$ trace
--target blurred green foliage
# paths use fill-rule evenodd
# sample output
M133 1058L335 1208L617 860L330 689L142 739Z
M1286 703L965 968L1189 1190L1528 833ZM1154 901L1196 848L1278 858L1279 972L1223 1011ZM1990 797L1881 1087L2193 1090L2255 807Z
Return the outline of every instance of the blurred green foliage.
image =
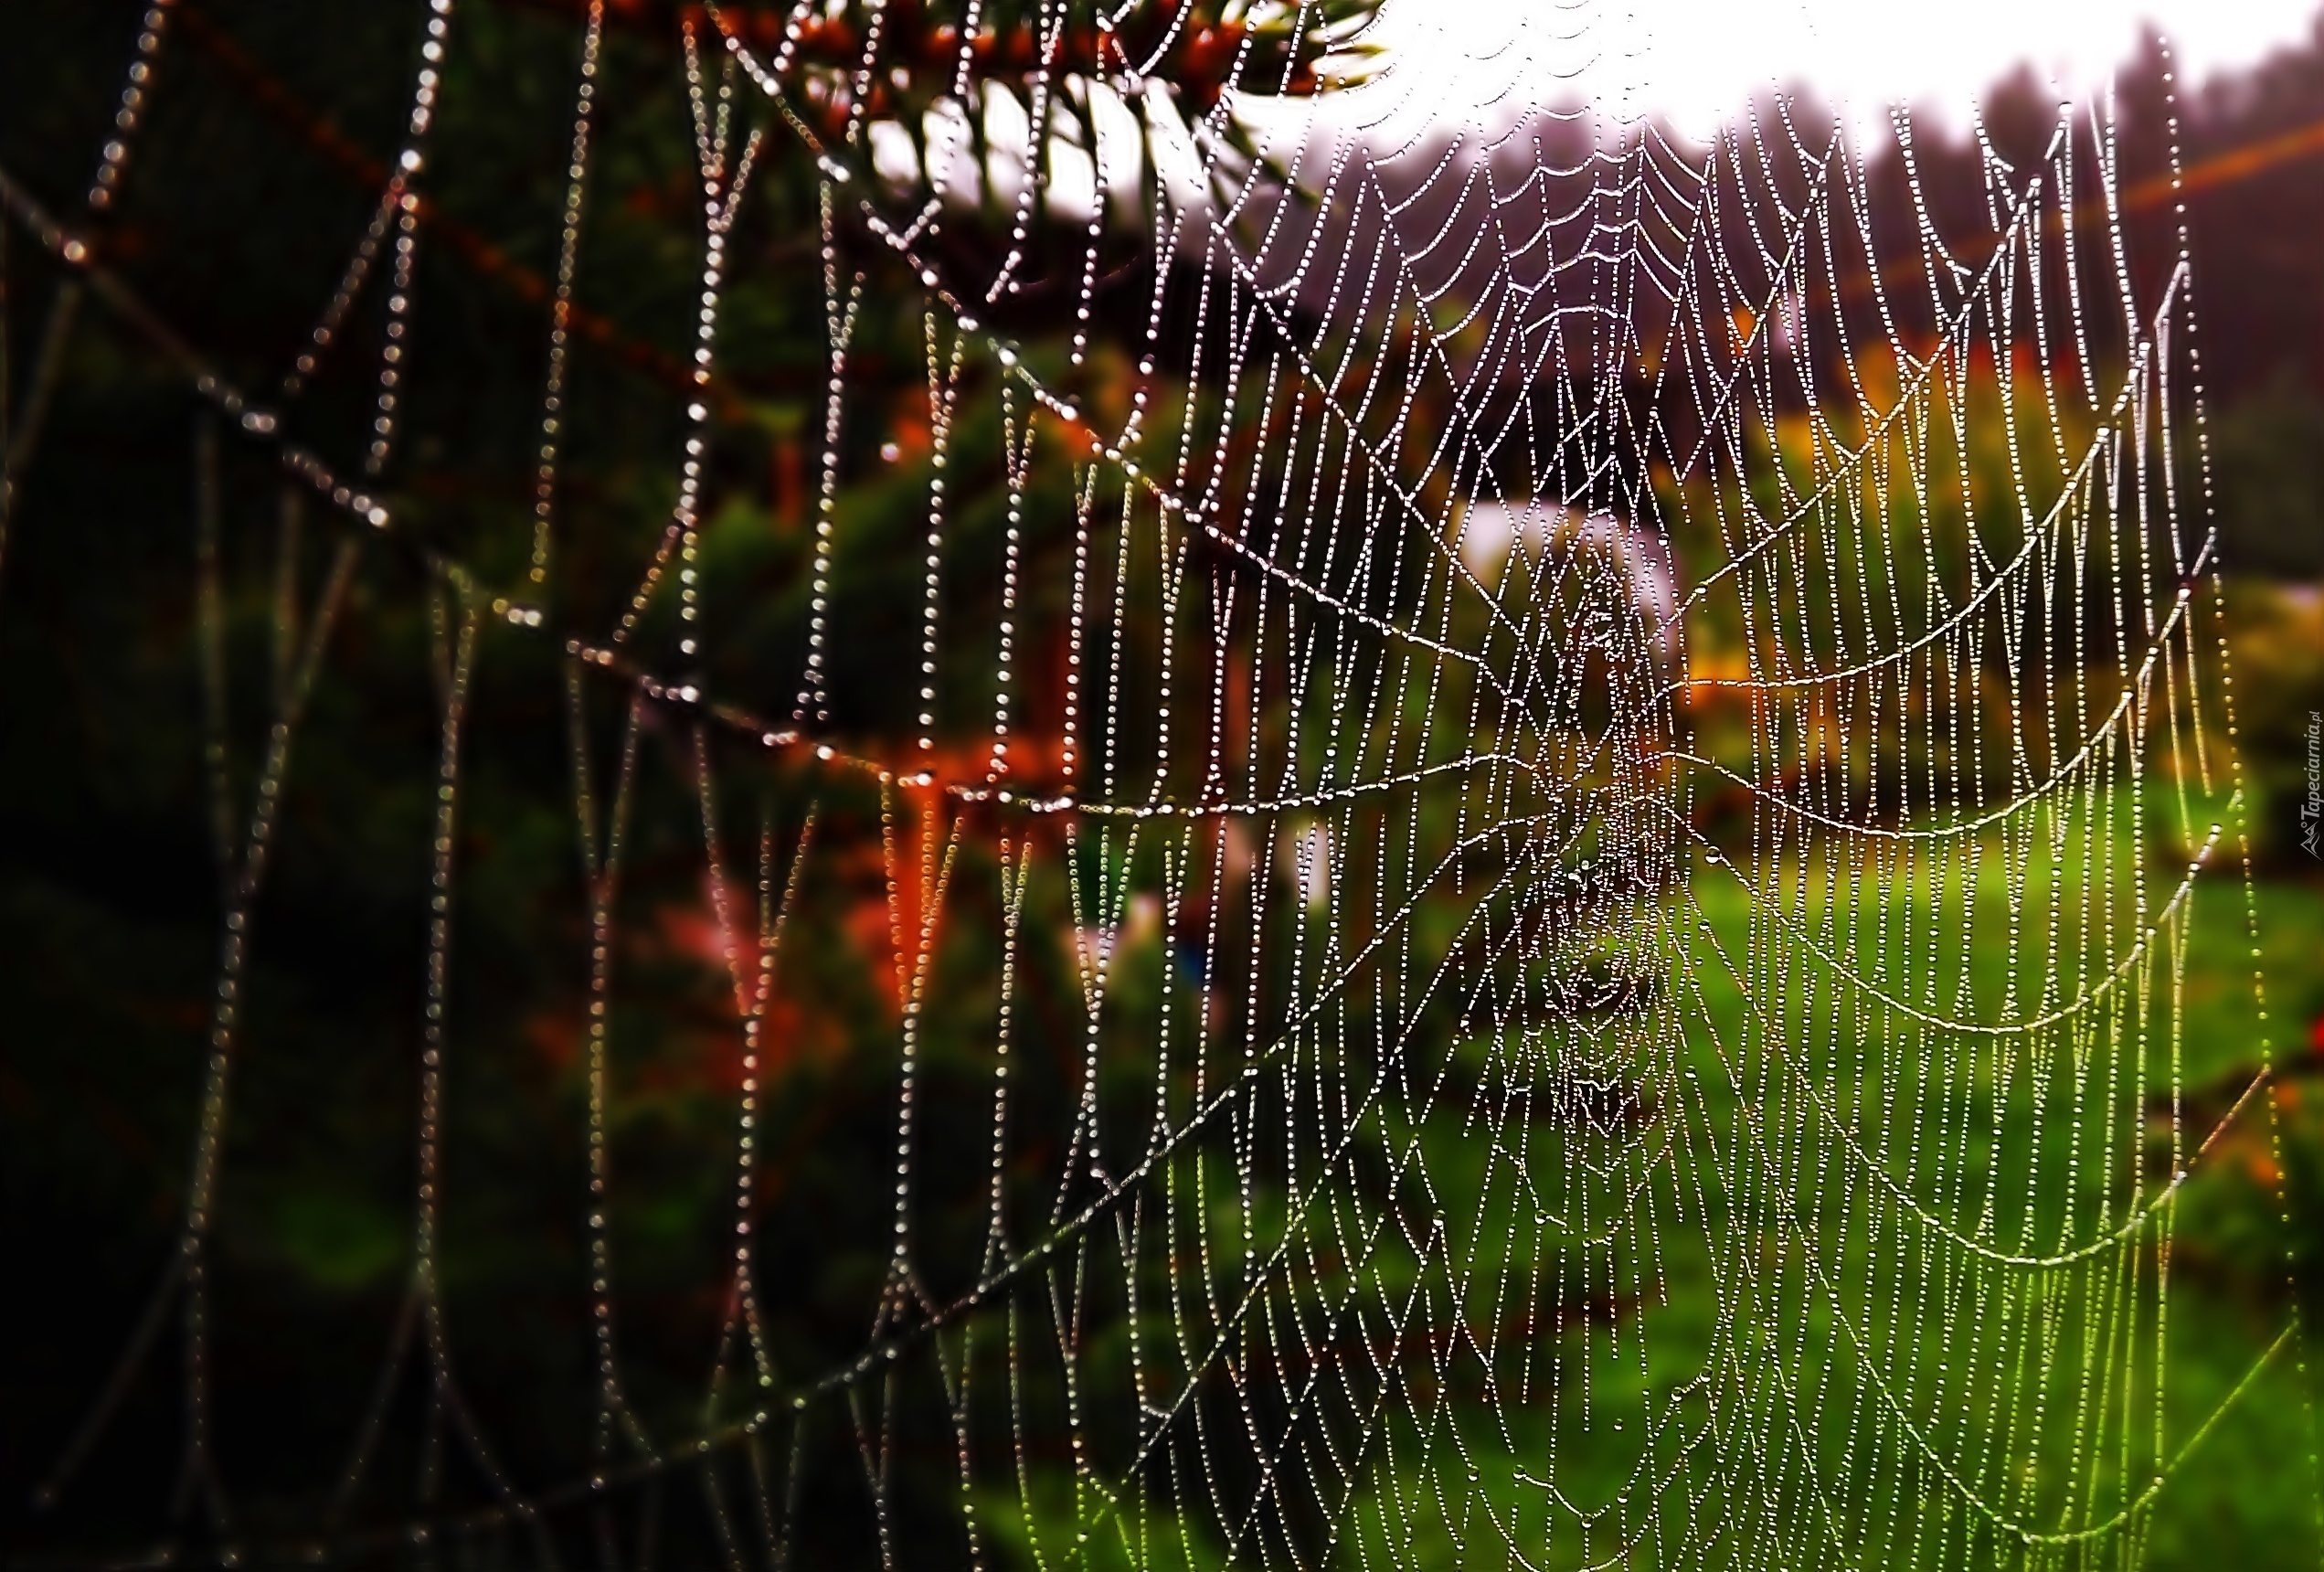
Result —
M142 1306L181 1206L218 938L195 592L196 400L133 332L85 305L0 564L0 1216L20 1284L0 1420L0 1520L11 1543L133 1548L163 1527L174 1460L175 1354L165 1350L62 1514L19 1516ZM368 540L313 708L295 744L281 842L257 919L214 1301L220 1450L251 1535L303 1526L332 1491L410 1271L412 1114L439 738L430 583L410 555ZM819 802L813 834L855 860L815 858L780 959L790 1018L761 1119L758 1238L785 1375L854 1356L887 1288L895 1001L866 955L888 919L876 844L896 807L807 782L651 707L621 895L610 1131L621 1344L634 1403L658 1433L695 1428L731 1239L736 1017L702 869L696 748L705 748L734 898L747 912L764 835L778 877ZM488 620L460 802L443 1274L449 1320L471 1395L521 1478L568 1478L586 1467L596 1378L585 1270L588 928L557 651ZM385 159L417 46L414 6L366 0L316 9L207 0L187 24L101 257L236 377L267 388L292 356L334 284L374 195L360 158ZM387 482L402 534L472 564L493 585L520 579L531 546L530 476L576 53L569 7L471 3L445 71L405 457ZM583 335L549 606L560 626L617 620L674 500L699 256L690 127L669 15L610 31L580 297L602 330ZM826 368L816 183L812 163L769 158L731 248L702 560L708 657L695 674L722 697L780 719L805 645L813 470ZM2276 869L2256 894L2287 1085L2283 1147L2237 1141L2188 1188L2173 1349L2191 1407L2225 1396L2285 1291L2267 1211L2277 1162L2315 1216L2324 1097L2310 1094L2324 933L2312 872L2267 838L2301 786L2282 743L2317 687L2313 602L2239 585L2239 690L2255 821ZM833 670L834 732L869 749L908 731L917 681L918 547L931 465L912 281L874 249L848 393L831 618L851 632ZM0 163L59 208L86 183L140 7L23 0L0 17ZM280 663L285 584L302 608L321 580L337 529L229 433L217 484L225 524L230 786L244 801ZM2307 1531L2281 1460L2311 1449L2302 1393L2272 1378L2191 1461L2148 1547L2156 1565L2289 1565ZM2232 407L2213 425L2230 564L2312 578L2319 495L2314 396L2287 386ZM981 1267L989 1044L937 1030L925 1044L927 1270L934 1292L957 1291ZM1066 1128L1083 1048L1073 892L1055 864L1038 874L1019 919L1026 1048L1014 1092L1028 1124ZM1151 275L1119 279L1102 303L1098 345L1077 368L1064 347L1078 236L1045 236L1042 289L997 313L1046 378L1119 420ZM1004 498L998 398L972 384L954 438L950 620L980 627L993 611ZM2239 1020L2243 917L2214 900L2191 931L2185 1076L2214 1102L2257 1062ZM1046 1455L982 1507L996 1562L1055 1565L1088 1508L1066 1460ZM1060 625L1075 547L1074 476L1065 454L1039 451L1028 482L1025 622ZM8 234L6 324L15 387L36 356L40 324L66 281L18 228ZM1119 1522L1094 1564L1218 1566L1222 1548L1186 1513ZM350 451L369 414L366 356L327 365L298 417L300 438ZM1005 915L997 908L948 928L936 985L987 1016ZM898 1484L908 1506L901 1562L936 1544L952 1488L939 1435ZM1679 1347L1707 1344L1707 1260L1671 1262L1668 1304L1635 1311ZM1134 1129L1155 1046L1108 1041L1108 1115ZM1480 1166L1449 1110L1444 1127L1404 1131L1457 1197ZM1126 961L1122 1016L1150 1016L1175 958L1146 932ZM990 672L964 658L943 667L942 731L982 721ZM621 742L621 698L592 689L582 727L600 790ZM837 1498L861 1483L843 1424L801 1486ZM1097 1301L1092 1368L1117 1377L1128 1361L1120 1302ZM1046 1213L1056 1153L1006 1176L1003 1204ZM391 1523L419 1485L376 1475L352 1515ZM1392 1545L1366 1524L1342 1556L1395 1552L1439 1566L1451 1543ZM869 1557L865 1526L805 1550L826 1565ZM691 1503L669 1508L675 1552L709 1556ZM1997 991L2009 961L2001 949L1972 950L1972 991ZM1483 1468L1586 1417L1547 1412ZM1417 1280L1406 1253L1386 1250L1367 1268L1383 1287ZM413 1391L389 1422L399 1457L418 1450ZM1240 1250L1250 1221L1221 1202L1214 1242ZM1734 942L1742 906L1714 899L1706 931ZM1422 913L1420 950L1455 948L1443 912ZM990 889L998 871L979 850L956 876ZM667 604L654 606L640 643L666 649ZM1263 1223L1289 1198L1271 1175L1258 1181ZM1597 1414L1610 1423L1637 1394L1604 1388ZM1740 997L1715 997L1723 1035L1741 1018ZM357 343L379 327L376 298L358 311Z

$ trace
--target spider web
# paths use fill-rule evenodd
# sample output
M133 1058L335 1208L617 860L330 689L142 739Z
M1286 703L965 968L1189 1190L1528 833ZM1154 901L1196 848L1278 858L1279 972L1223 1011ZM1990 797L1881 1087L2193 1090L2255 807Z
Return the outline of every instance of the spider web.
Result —
M187 1414L180 1492L218 1545L337 1558L407 1543L552 1559L581 1523L612 1546L642 1510L643 1482L689 1473L733 1566L1834 1566L2132 1564L2175 1467L2241 1391L2191 1398L2173 1385L2169 1290L2175 1197L2230 1121L2262 1116L2266 1070L2223 1116L2181 1106L2184 972L2193 913L2216 902L2252 922L2183 235L2166 266L2134 266L2106 101L2061 110L2047 151L1984 151L1986 214L1942 233L1913 174L1911 122L1893 121L1910 233L1880 230L1899 210L1840 127L1783 100L1700 148L1649 120L1537 105L1601 43L1561 12L1485 40L1448 35L1348 83L1318 113L1172 91L1177 11L1141 58L1128 12L1026 11L1034 60L1020 93L974 80L978 11L960 16L955 90L922 127L881 119L874 89L918 15L800 7L772 38L715 11L684 36L704 217L695 382L716 366L727 239L774 161L821 171L822 324L829 345L808 612L763 713L713 689L716 621L706 611L705 460L720 420L706 390L674 457L677 500L611 627L562 626L548 609L573 531L558 502L605 5L592 0L570 128L570 186L551 303L533 537L524 582L496 588L416 545L437 588L439 788L419 1084L411 1280L338 1501L359 1500L420 1371L424 1482L403 1514L245 1541L219 1482L205 1353L214 1201L248 972L247 930L306 698L356 568L355 540L398 534L389 485L449 0L429 0L407 140L309 350L264 398L238 388L11 181L6 196L83 287L156 337L241 437L326 500L349 526L284 671L269 749L246 799L213 744L222 926L210 1051L181 1243L121 1365L58 1465L62 1490L172 1327L182 1333ZM587 1030L594 1423L585 1476L520 1479L464 1395L439 1264L444 1068L467 704L477 663L504 625L568 653L578 830L594 935ZM610 1204L624 844L645 716L688 726L702 853L735 1000L732 1230L726 1310L697 1429L671 1433L631 1399ZM816 1265L799 1234L769 1252L759 1172L795 1004L852 965L893 1030L849 1052L887 1066L886 1266L842 1344L796 1334L791 1299ZM905 579L918 688L874 703L849 674L844 447L891 416L851 398L854 325L875 292L913 286L924 327L923 548ZM359 456L344 467L281 441L291 407L367 291L386 295L385 345ZM1144 261L1143 352L1110 400L1088 375L1103 264L1125 244ZM156 0L86 199L101 215L128 170L175 7ZM1034 284L1041 234L1087 234L1046 335L1008 303ZM872 876L886 930L793 949L840 920L827 894L842 876ZM758 781L781 784L749 849L733 844L732 798ZM1466 119L1449 114L1427 62L1468 56ZM1004 256L946 246L999 204ZM2288 1322L2243 1383L2290 1366ZM213 515L198 588L215 619Z

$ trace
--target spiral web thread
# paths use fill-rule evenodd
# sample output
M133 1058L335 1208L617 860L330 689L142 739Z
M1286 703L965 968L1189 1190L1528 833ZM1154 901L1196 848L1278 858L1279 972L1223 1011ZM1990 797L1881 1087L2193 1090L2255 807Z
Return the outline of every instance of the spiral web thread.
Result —
M1147 352L1126 418L1109 423L1063 391L1068 369L980 321L1020 286L1025 240L1080 159L1088 240L1069 367L1088 352L1099 241L1123 225L1099 158L1056 125L1089 94L1037 66L1026 80L1012 250L992 276L958 276L935 242L956 219L927 177L899 181L862 112L821 138L801 97L815 12L793 13L784 43L755 48L741 30L687 31L705 222L697 382L715 366L726 244L762 160L813 159L822 173L824 320L830 345L812 602L791 713L761 720L671 673L698 669L701 462L714 419L693 405L676 506L628 611L607 631L558 629L543 613L603 8L589 7L557 280L529 584L504 597L430 558L443 712L412 1287L341 1496L373 1466L394 1370L426 1362L427 1478L457 1449L492 1492L407 1524L450 1539L521 1529L545 1557L561 1514L632 1512L639 1481L691 1470L733 1565L1885 1566L2131 1564L2173 1468L2234 1400L2191 1411L2173 1397L2168 1269L2175 1195L2223 1130L2269 1096L2266 1068L2215 1126L2181 1109L2179 986L2197 901L2251 918L2184 249L2157 289L2133 274L2105 102L2062 111L2048 153L2014 165L1986 145L1990 228L1873 242L1866 159L1779 102L1699 150L1640 121L1523 108L1533 74L1592 48L1561 12L1467 55L1472 123L1449 121L1425 66L1392 58L1252 171L1225 131L1235 103L1152 134L1179 160L1131 228L1154 261ZM466 1406L435 1267L462 723L492 622L565 641L593 937L589 1038L596 1467L585 1480L512 1478ZM741 1055L730 1309L698 1435L652 1435L626 1393L609 1227L610 993L641 716L691 716L706 867L733 971ZM820 827L826 801L871 802L896 1004L891 1264L858 1354L823 1368L788 1368L767 1329L777 1263L754 1248L762 1067L803 887L851 850ZM850 345L869 279L916 277L924 306L929 446L918 727L892 753L831 729ZM181 1249L105 1396L59 1465L61 1486L100 1435L154 1340L183 1327L188 1432L181 1492L229 1533L207 1448L204 1247L226 1121L247 925L304 698L355 561L344 552L284 668L278 718L250 804L218 769L223 924L212 1057ZM245 394L151 316L13 184L7 195L35 235L145 329L253 442L302 380L380 263L392 296L375 424L356 468L283 445L285 468L351 526L391 534L390 463L447 0L430 0L409 142L318 329L269 402ZM953 555L945 460L957 429L979 418L1002 432L1009 525L996 562ZM739 862L722 845L719 782L773 766L816 804ZM88 199L118 187L172 6L160 4ZM1069 966L1083 1015L1058 1039L1020 994L1035 966ZM977 1259L941 1283L923 1265L938 1216L982 1218ZM986 1131L982 1173L931 1164L930 1121ZM943 964L961 925L998 926L998 964L964 980ZM1031 517L1039 465L1070 465L1073 517ZM1013 1098L1030 1055L1069 1061L1068 1096ZM1069 578L1036 597L1032 537L1069 538ZM954 724L939 695L964 666L985 696L976 726ZM1040 14L1045 59L1068 29L1120 21L1058 5ZM1063 620L1062 693L1024 653ZM2159 813L2191 850L2157 867L2140 836ZM628 706L618 754L597 757L588 717ZM1167 322L1194 323L1183 368L1158 369ZM947 578L995 571L981 622ZM886 67L875 8L853 99ZM2297 1357L2288 1322L2243 1381Z

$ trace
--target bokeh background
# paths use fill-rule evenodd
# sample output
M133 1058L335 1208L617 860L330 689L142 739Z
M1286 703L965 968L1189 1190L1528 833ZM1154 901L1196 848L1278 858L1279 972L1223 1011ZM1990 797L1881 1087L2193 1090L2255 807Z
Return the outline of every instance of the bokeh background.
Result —
M177 364L75 282L11 215L4 226L9 438L22 462L0 551L0 1546L26 1562L100 1543L129 1555L168 1530L180 1415L170 1340L55 1510L31 1503L133 1324L178 1227L214 982L220 876L206 782L216 768L247 791L266 715L340 526L285 495L270 457L216 431ZM212 1283L217 1440L245 1525L304 1524L329 1494L409 1275L411 1073L422 1008L439 738L431 582L411 544L366 543L298 749L258 928ZM2307 1219L2324 1216L2324 864L2299 843L2312 713L2324 707L2324 13L2302 39L2177 90L2265 962L2286 1117L2281 1147L2240 1132L2210 1155L2183 1202L2173 1293L2222 1325L2279 1323L2289 1294L2274 1215L2279 1179ZM566 1478L586 1459L597 1390L583 1269L589 908L575 826L559 652L504 638L472 693L451 1014L462 1058L441 1267L474 1404L501 1418L518 1474ZM186 0L122 198L97 228L103 263L218 366L262 386L295 358L372 210L406 111L414 8L397 0ZM558 254L578 5L559 0L466 0L436 131L413 319L423 325L391 475L399 536L515 583L530 552L542 342ZM641 773L615 1012L623 1341L639 1409L678 1430L702 1405L702 1350L716 1333L732 1126L734 1001L686 781L690 731L648 710L641 746L670 764ZM696 168L673 5L620 0L610 10L564 462L557 614L585 627L616 621L672 507L695 334ZM805 624L825 354L813 171L775 159L731 245L703 552L704 615L719 626L717 689L780 714ZM893 1009L854 956L888 921L876 861L806 891L786 940L788 1051L769 1075L761 1248L817 1268L776 1296L782 1339L804 1359L852 1349L886 1262L882 1207L893 1153L892 1065L853 1046L879 1037ZM837 510L856 541L833 589L837 729L872 743L908 732L929 433L917 303L875 283L865 297L850 393L883 416L850 429ZM14 0L0 8L0 169L50 209L72 208L106 140L143 7L98 0ZM2190 1462L2150 1549L2154 1565L2313 1566L2316 1543L2312 1376L2281 1364L2239 1403L2245 1420ZM2165 170L2167 57L2149 42L2116 76L2131 244L2167 257L2175 217L2149 184ZM2199 941L2191 961L2192 1106L2223 1110L2263 1053L2200 1003L2244 987L2233 936ZM1151 276L1110 256L1080 391L1098 409L1125 405ZM203 611L193 571L207 529L220 561L221 688L240 751L220 763L206 752ZM1940 222L1982 213L1981 170L1965 127L1919 138L1918 169ZM960 432L967 551L997 539L997 431ZM303 406L316 431L360 431L373 384L353 355L325 364ZM2024 71L1993 82L1982 115L1996 141L2047 137L2053 95ZM778 781L729 827L738 867L751 866L759 812L795 824L801 788ZM1063 950L1023 982L1030 1014L1079 1015ZM1069 313L1033 299L1006 325L1062 368ZM380 1479L354 1515L394 1519L419 1483ZM982 1161L974 1128L934 1135L929 1163ZM2317 1306L2324 1231L2299 1235L2296 1268ZM1036 512L1071 516L1063 471L1035 477ZM2241 1375L2243 1344L2223 1335L2216 1391ZM1055 1065L1023 1095L1064 1099L1070 1067ZM841 796L825 812L870 824L878 806ZM1035 698L1019 720L1028 739L1057 725ZM1072 926L1054 891L1027 924ZM371 300L349 334L382 331Z

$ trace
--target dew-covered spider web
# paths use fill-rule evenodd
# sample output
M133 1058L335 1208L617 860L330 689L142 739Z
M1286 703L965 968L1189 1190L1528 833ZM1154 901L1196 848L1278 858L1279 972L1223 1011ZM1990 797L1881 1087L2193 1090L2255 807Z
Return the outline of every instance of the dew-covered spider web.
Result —
M1873 137L1773 97L1695 144L1595 94L1624 20L1592 8L943 0L568 11L568 193L521 420L536 466L498 545L407 525L406 382L462 327L430 319L431 138L472 0L413 6L403 138L296 361L261 383L228 371L146 303L104 245L111 215L135 199L147 100L170 90L192 1L154 0L83 192L5 186L16 234L62 263L51 336L91 312L156 345L211 411L200 463L271 463L313 517L281 568L276 671L262 729L226 717L225 643L202 643L218 876L215 995L175 1244L82 1424L53 1440L58 1511L108 1465L108 1436L141 1393L181 1394L165 1551L185 1558L851 1567L1890 1567L2136 1566L2177 1471L2255 1383L2291 1382L2302 1358L2288 1307L2234 1382L2189 1386L2172 1319L2175 1205L2231 1133L2272 1128L2264 1011L2255 967L2234 982L2260 1057L2224 1099L2187 1097L2187 953L2199 919L2255 945L2176 157L2126 175L2108 95L2007 148L1979 127L1981 207L1930 200L1913 121ZM407 1079L408 1212L391 1318L349 1354L370 1370L313 1512L243 1511L246 1479L212 1417L238 1400L208 1354L234 1303L213 1242L234 1184L243 1022L310 707L343 676L337 629L383 562L418 572L430 605L436 760ZM515 1050L462 1025L474 696L495 679L560 717L582 945L567 969L588 1167L570 1187L561 1315L585 1328L578 1422L547 1444L477 1396L455 1273L464 1067ZM696 167L667 253L696 323L661 459L670 499L658 541L600 535L562 413L592 364L581 351L605 118L619 110L603 61L623 25L684 73ZM632 843L675 823L723 965L706 1049L724 1067L719 1179L671 1204L718 1243L684 1403L645 1394L631 1325L624 1106L657 1029L634 958L649 913L625 882ZM771 589L722 548L722 459L740 416L719 389L779 183L814 338L796 548ZM20 351L10 500L38 484L33 441L60 356ZM211 484L187 584L204 628L220 617L221 536L241 526ZM568 589L574 563L618 561L621 595ZM866 393L866 335L909 396Z

